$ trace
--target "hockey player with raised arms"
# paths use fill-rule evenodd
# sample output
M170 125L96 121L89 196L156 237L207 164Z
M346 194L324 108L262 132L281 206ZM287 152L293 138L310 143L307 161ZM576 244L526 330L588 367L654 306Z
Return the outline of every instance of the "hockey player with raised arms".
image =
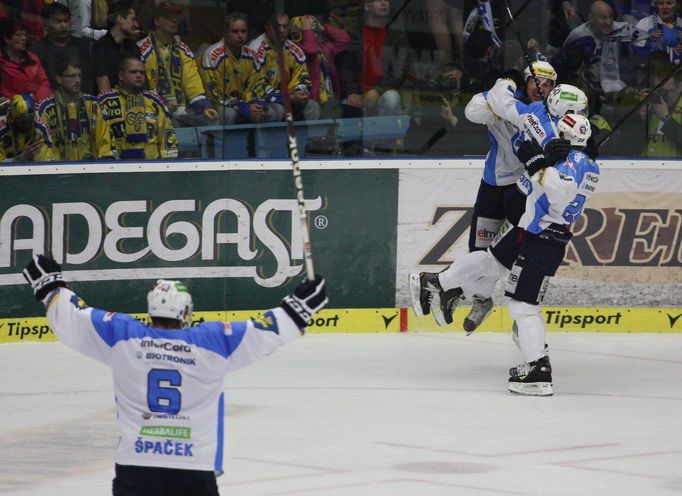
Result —
M583 212L587 201L596 189L599 179L599 167L583 150L591 134L590 123L586 117L578 114L567 114L556 124L560 136L570 142L571 148L566 159L553 163L549 162L538 145L521 154L524 162L537 170L531 177L527 177L525 210L516 227L507 220L502 226L486 252L472 252L459 258L449 267L440 273L434 275L442 293L446 295L454 291L466 297L478 294L489 298L498 279L508 274L504 294L510 298L508 309L514 322L513 337L521 352L524 363L510 370L508 389L513 393L525 395L550 396L553 392L551 369L546 344L546 328L538 307L544 297L549 278L555 274L563 259L566 247L572 236L570 228ZM413 309L418 315L438 310L433 305L439 305L437 292L425 285L419 285L413 293Z
M266 311L261 319L241 322L208 322L192 325L192 297L180 281L159 280L147 296L151 325L147 325L128 315L90 308L66 286L60 266L52 257L36 255L23 272L37 299L44 303L50 327L64 344L110 367L112 371L120 436L117 448L113 496L214 496L219 495L214 473L222 471L224 421L223 378L226 373L253 363L303 334L309 318L327 304L325 281L321 276L297 285L293 295L286 296L278 307Z
M484 174L477 196L470 228L469 247L471 252L487 248L492 236L479 237L479 232L496 233L505 220L516 226L525 208L525 185L532 174L537 170L532 163L525 163L517 157L520 148L522 156L539 146L539 152L552 163L565 159L570 148L569 142L556 136L555 129L556 121L567 113L584 114L587 107L587 98L583 91L572 85L562 84L552 88L545 104L540 96L544 92L537 89L531 71L526 68L526 92L531 102L516 99L516 85L511 79L499 79L490 90L476 95L467 106L467 115L470 120L487 124L491 145L491 149L486 158ZM471 298L473 306L462 324L468 336L487 318L493 307L493 299L475 293ZM435 294L444 310L433 312L438 325L450 324L452 312L463 295L454 290L446 295L440 290ZM533 66L541 85L546 83L545 92L556 76L551 66L545 62L535 62ZM429 286L435 290L440 289L436 278L428 273L422 273L420 280L418 275L410 275L410 285L414 294L420 286Z

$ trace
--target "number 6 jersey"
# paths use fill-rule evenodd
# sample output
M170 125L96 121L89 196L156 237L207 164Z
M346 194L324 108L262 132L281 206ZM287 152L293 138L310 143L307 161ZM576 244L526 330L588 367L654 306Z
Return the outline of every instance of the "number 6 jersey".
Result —
M47 316L52 329L64 344L109 366L112 370L120 437L117 449L116 464L222 471L223 435L224 427L223 380L225 373L247 365L273 352L282 345L301 335L297 326L281 308L270 309L257 321L233 322L207 322L188 328L173 330L153 328L128 315L90 308L69 289L59 287L46 298Z

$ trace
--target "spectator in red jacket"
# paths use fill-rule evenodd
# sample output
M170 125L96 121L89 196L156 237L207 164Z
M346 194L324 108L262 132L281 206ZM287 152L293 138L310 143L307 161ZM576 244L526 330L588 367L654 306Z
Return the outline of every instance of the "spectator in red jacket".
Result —
M343 30L327 23L322 23L320 19L312 15L304 15L292 18L291 22L290 37L305 53L307 67L312 81L311 98L318 101L324 113L329 113L338 102L341 91L340 82L335 58L348 47L350 40L350 35Z
M52 92L47 75L38 57L27 50L28 42L27 32L21 24L11 19L5 19L0 22L0 95L9 98L17 94L24 93L30 94L37 101L50 96Z

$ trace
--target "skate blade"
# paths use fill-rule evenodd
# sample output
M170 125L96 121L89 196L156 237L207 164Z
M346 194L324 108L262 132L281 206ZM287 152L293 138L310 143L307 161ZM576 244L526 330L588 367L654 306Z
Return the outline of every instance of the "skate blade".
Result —
M441 309L440 304L441 302L440 297L437 293L433 294L430 306L430 310L434 318L437 325L440 326L444 326L449 325L444 314Z
M412 301L412 305L413 311L416 316L420 317L424 316L421 306L420 301L420 278L418 273L410 273L408 278L409 282L409 287Z
M508 384L508 389L511 393L519 395L536 396L553 396L553 387L552 383L547 382L525 383L512 382Z

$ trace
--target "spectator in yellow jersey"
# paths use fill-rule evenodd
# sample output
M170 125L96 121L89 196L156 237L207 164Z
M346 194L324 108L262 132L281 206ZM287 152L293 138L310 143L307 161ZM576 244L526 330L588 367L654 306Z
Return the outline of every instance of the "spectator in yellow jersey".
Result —
M9 99L7 114L0 116L0 161L28 162L39 161L52 161L51 140L46 124L35 114L35 102L29 94L23 93L15 95Z
M81 92L82 74L80 62L76 58L66 57L56 61L55 74L57 88L52 96L38 103L38 115L48 126L53 142L53 160L64 161L75 161L113 158L112 154L109 124L104 118L97 97Z
M647 120L647 140L643 155L649 157L680 157L682 153L682 72L677 70L660 88L650 99L648 105L643 105L640 111L640 117ZM674 69L674 65L664 56L652 56L650 60L653 84L658 85Z
M267 103L275 103L280 105L284 103L281 88L282 75L280 73L277 45L281 46L284 59L285 80L288 80L287 90L291 96L292 111L296 120L309 120L318 119L320 115L320 106L316 101L310 98L312 83L306 64L306 57L301 48L288 39L289 31L289 16L285 14L275 14L265 26L265 32L250 42L249 47L255 54L256 61L263 78L256 86L247 91L247 96L265 94Z
M255 85L256 80L263 76L256 70L256 63L252 54L245 46L248 38L248 18L246 14L236 12L229 15L226 19L224 37L205 51L200 66L200 74L212 103L219 110L221 121L227 125L245 122L266 122L282 120L284 112L283 107L277 104L269 104L264 101L264 95L252 95L249 101L243 99L246 89Z
M198 72L193 53L183 42L178 39L180 7L175 2L163 1L154 9L154 19L155 29L147 36L137 43L146 71L149 88L157 93L165 100L177 126L193 126L209 124L217 119L218 114L212 107Z
M178 153L175 132L170 114L158 94L145 90L145 65L135 56L129 55L122 58L119 74L119 83L114 91L99 96L100 104L111 129L112 144L119 159L140 159L176 158Z

